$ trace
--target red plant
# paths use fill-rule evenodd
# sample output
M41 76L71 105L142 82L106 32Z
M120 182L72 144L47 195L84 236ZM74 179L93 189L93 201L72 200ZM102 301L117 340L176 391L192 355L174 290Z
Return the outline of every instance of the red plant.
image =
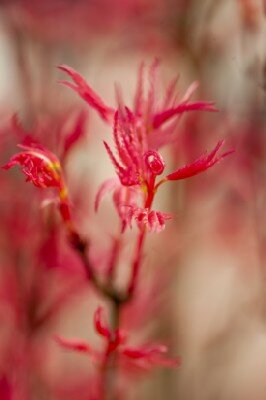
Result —
M89 241L83 239L73 226L70 210L67 188L59 160L54 154L29 138L30 144L20 146L23 151L13 157L3 168L8 169L18 164L29 181L39 188L44 189L51 188L57 190L57 199L60 213L70 235L70 243L81 259L89 281L99 293L109 301L111 308L109 324L104 321L102 307L96 310L94 316L94 326L97 333L104 338L105 344L104 350L98 350L84 341L63 339L60 335L55 338L62 347L89 355L98 368L99 374L99 390L98 399L104 399L108 392L108 397L112 398L118 390L116 383L110 384L110 371L117 372L120 366L132 366L142 370L148 370L156 366L177 367L180 363L179 359L175 360L165 357L166 346L146 344L139 346L128 345L127 336L120 328L120 314L125 304L129 303L135 297L143 257L144 245L147 232L161 232L165 227L165 222L171 218L170 214L154 210L153 203L158 191L165 182L189 178L207 170L229 155L231 151L217 155L224 142L220 140L210 153L203 155L195 161L161 177L165 170L165 163L157 149L170 142L180 115L189 111L217 111L212 102L190 102L189 100L197 85L193 83L181 101L177 101L174 93L176 81L171 82L160 107L156 107L156 94L155 83L158 64L157 59L152 65L149 72L150 85L147 97L143 97L143 66L140 67L139 77L133 111L124 105L120 97L117 110L107 106L78 73L69 67L61 66L62 70L72 77L74 83L62 82L77 92L90 106L96 110L103 120L109 124L113 123L113 139L116 155L105 140L104 145L114 167L118 178L109 180L102 184L95 198L95 209L97 210L101 200L107 192L113 191L113 201L120 219L122 233L135 220L139 228L134 251L130 266L130 274L128 282L122 289L116 285L115 275L117 261L122 245L121 238L114 240L110 264L106 275L102 276L88 256ZM62 157L81 135L84 123L83 113L77 121L76 128L65 143Z
M154 367L162 366L165 367L178 367L180 364L180 359L171 359L164 356L168 349L163 345L152 345L150 344L138 346L133 346L127 345L128 335L119 328L114 331L103 321L103 307L98 307L94 314L94 325L95 331L106 341L104 351L95 350L92 346L82 340L70 339L66 339L56 335L55 340L65 349L84 353L88 355L102 368L107 364L109 358L114 352L118 352L118 356L116 362L123 362L128 361L134 365L134 366L144 370L148 370ZM126 358L122 361L120 357Z
M124 114L119 111L115 113L114 120L113 139L116 147L118 158L116 158L109 146L105 141L104 144L108 154L114 166L122 186L131 187L140 195L132 199L132 196L128 196L126 201L115 198L115 204L121 219L123 230L128 223L131 227L131 222L134 217L141 228L147 226L149 231L160 232L165 226L165 220L170 219L170 215L156 211L151 210L155 194L160 186L167 181L178 180L188 178L203 172L217 163L233 151L228 151L218 156L217 153L225 141L220 141L210 153L202 156L193 163L186 165L167 175L163 178L156 182L157 177L163 173L165 168L165 164L161 155L156 150L147 150L139 134L135 116L126 108ZM100 188L96 198L97 209L101 199L106 192L115 189L117 190L118 184L114 181L107 180ZM142 198L142 203L138 206L135 199Z
M144 63L140 66L134 104L132 110L126 109L129 116L125 115L125 119L133 119L138 131L139 139L143 141L143 146L152 149L156 149L170 142L173 134L176 130L176 125L179 116L186 112L195 111L205 111L216 112L218 111L213 102L200 101L191 103L190 98L199 85L195 81L187 90L182 99L178 101L175 91L177 78L170 82L166 91L165 97L157 107L156 94L157 73L159 62L156 58L149 70L149 88L147 96L144 97L143 77L144 67ZM105 122L112 123L112 117L115 112L114 108L107 106L103 100L97 95L82 76L71 67L64 65L60 65L59 68L71 77L74 83L63 80L59 82L77 92L99 115ZM122 99L118 93L119 108L121 112Z
M60 163L57 157L39 144L35 143L28 146L23 145L19 145L24 151L13 156L8 163L4 166L2 168L7 170L16 165L20 166L22 171L26 176L26 182L32 182L37 187L42 189L47 188L55 188L58 192L58 204L61 216L70 229L71 225L70 208L69 206L68 193L64 180Z

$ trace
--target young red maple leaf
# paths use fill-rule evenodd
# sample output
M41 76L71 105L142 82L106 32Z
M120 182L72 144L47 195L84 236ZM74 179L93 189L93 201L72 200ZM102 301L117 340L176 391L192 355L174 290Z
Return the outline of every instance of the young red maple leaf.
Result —
M143 208L135 206L135 207L128 205L122 205L119 207L124 208L124 215L125 221L127 226L132 227L132 220L135 220L139 228L147 227L148 232L152 232L159 233L164 230L166 221L172 219L172 215L158 211L152 210L147 209L149 208Z
M157 149L163 145L169 143L170 139L176 128L176 123L181 115L187 112L198 111L207 111L214 112L218 111L213 102L203 101L191 102L190 98L198 86L197 82L192 83L181 100L177 100L176 89L177 78L175 78L171 81L166 89L166 94L160 103L157 98L157 72L159 65L158 59L155 59L148 72L149 86L147 95L145 97L144 84L144 64L142 63L139 69L137 84L134 103L131 109L138 127L139 133L145 140L148 145L149 149ZM114 108L106 105L99 95L90 87L88 83L79 73L69 66L63 65L57 67L67 74L74 82L62 80L59 82L77 92L81 98L85 100L99 115L104 121L110 124L112 123L112 118L115 112ZM119 94L119 103L118 108L121 108L122 100ZM172 122L166 128L165 126L168 121Z
M217 157L218 152L224 141L219 142L212 152L201 157L193 163L180 168L156 183L156 178L164 172L165 164L157 149L170 141L180 115L186 112L195 111L218 111L212 102L199 101L195 102L190 101L191 96L198 87L198 83L192 83L181 100L177 100L175 92L177 79L172 80L167 87L164 99L160 103L156 97L157 91L156 85L159 62L156 58L148 72L149 86L146 97L144 89L144 63L140 66L134 103L131 110L124 105L120 93L118 93L118 108L117 112L111 107L107 106L103 100L96 94L83 77L70 67L64 65L58 67L69 75L74 82L60 81L74 90L93 108L97 111L101 118L110 124L114 115L113 139L116 150L116 155L106 141L103 143L114 166L121 185L127 188L133 187L142 194L143 204L137 204L130 195L126 201L119 201L119 195L114 198L116 208L121 220L122 231L135 220L141 229L146 228L152 232L159 232L164 228L166 219L171 219L169 215L151 209L155 194L159 186L166 181L188 178L206 170L231 153L229 151ZM101 186L96 198L95 208L98 208L99 203L104 194L112 190L119 194L117 182L109 180Z
M179 180L188 178L196 175L210 168L219 162L227 156L233 153L233 150L228 151L217 156L218 151L224 145L224 140L220 140L217 144L213 150L209 153L200 156L197 160L190 164L188 164L178 169L164 178L164 181L169 180Z
M155 211L151 209L154 197L160 185L168 181L189 178L202 172L210 168L233 152L228 151L218 156L218 152L223 145L225 141L219 141L213 150L209 153L203 155L193 162L178 169L172 173L167 175L157 182L158 177L164 172L165 166L164 160L158 152L154 150L148 150L145 142L139 132L134 115L127 108L124 113L120 110L116 112L114 118L113 139L116 149L116 155L105 141L104 143L105 147L117 174L121 185L127 188L128 195L123 198L118 194L121 193L118 181L113 179L107 181L101 186L96 198L97 209L100 200L106 192L113 190L116 195L114 198L116 208L122 224L122 231L127 226L132 227L132 220L135 220L140 229L146 228L150 232L159 232L163 230L165 226L165 221L171 219L170 215L159 211ZM136 195L133 197L130 193L139 193L139 198L143 200L141 205L138 204Z
M2 168L7 170L16 165L20 166L22 171L26 176L26 182L32 182L37 188L44 188L53 187L62 190L62 183L60 162L54 154L45 149L41 146L31 145L32 146L20 145L19 146L23 151L13 156L7 164L2 167Z
M72 68L68 66L64 65L60 65L58 68L63 71L67 73L72 79L74 83L60 79L59 83L63 84L77 92L80 96L82 98L93 108L98 112L100 116L104 121L108 122L114 113L114 108L108 107L95 91L91 88L84 78L76 71Z
M164 169L164 162L161 156L155 151L147 150L146 144L138 134L138 130L136 126L136 121L134 116L127 108L125 114L120 111L115 112L114 121L113 137L117 152L118 158L115 156L108 144L104 140L104 145L113 164L122 185L126 186L143 185L149 185L149 181L154 177L163 173Z
M163 345L156 345L148 344L140 346L133 346L127 345L127 335L120 329L118 329L113 332L103 319L103 313L104 311L102 307L98 307L95 311L94 316L94 326L97 333L102 336L106 343L105 351L94 350L89 344L82 340L74 339L66 339L56 334L54 338L59 345L67 350L72 350L86 354L92 358L96 362L102 365L113 352L118 352L119 356L117 362L123 362L121 357L128 361L137 367L143 370L148 370L157 367L161 367L175 368L180 366L180 358L171 359L164 355L169 349Z
M7 170L17 165L21 167L22 172L26 175L26 181L32 183L37 187L42 189L49 188L54 188L58 190L59 206L59 210L64 221L70 227L71 223L70 210L67 189L65 184L59 159L54 154L37 143L33 143L27 146L23 145L18 145L23 151L13 156L7 164L2 167L2 168Z
M79 110L71 109L59 115L46 117L36 121L33 127L30 131L25 130L20 121L17 114L14 115L11 120L11 127L14 134L18 139L19 142L24 146L37 148L41 150L47 151L41 144L45 141L48 148L51 145L56 148L56 153L59 154L61 162L63 163L75 144L83 137L85 136L86 129L87 114L88 114L86 110ZM46 133L51 131L53 140L50 141ZM56 142L56 147L54 146L54 142ZM57 141L54 141L55 137Z

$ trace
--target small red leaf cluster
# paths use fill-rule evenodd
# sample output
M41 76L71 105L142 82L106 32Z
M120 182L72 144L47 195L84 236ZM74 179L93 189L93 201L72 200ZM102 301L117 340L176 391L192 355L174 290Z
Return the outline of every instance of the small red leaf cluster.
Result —
M114 203L121 221L122 231L127 226L132 227L132 220L136 220L138 226L151 232L159 232L164 229L165 221L170 218L168 214L153 210L152 205L154 197L160 185L168 181L186 179L205 171L210 168L231 153L231 150L220 155L216 154L225 142L220 140L212 151L199 157L196 161L183 166L156 182L157 177L163 173L165 168L165 163L158 151L159 148L171 142L181 115L187 112L198 111L218 111L213 102L199 101L189 101L199 84L195 81L187 90L182 99L178 100L175 92L177 79L173 79L168 85L164 99L160 103L156 97L157 74L159 65L157 58L152 64L148 72L149 86L146 96L144 89L144 63L140 66L134 104L131 108L123 104L122 95L118 93L118 110L106 105L104 101L98 96L81 75L73 69L65 65L58 67L72 79L74 83L67 81L60 82L76 91L99 115L106 123L111 124L113 118L113 142L116 152L112 150L110 145L104 140L104 145L117 174L121 185L128 188L129 195L126 200L119 203L117 194ZM109 180L99 188L94 207L98 209L100 201L107 192L112 191L119 194L118 183L113 180ZM130 187L138 193L141 199L140 203L132 200Z
M138 346L132 346L127 344L128 338L127 334L119 328L113 332L106 322L104 321L103 308L98 306L94 314L94 325L95 331L105 340L105 347L103 351L96 350L85 341L77 339L66 339L56 334L55 339L58 344L67 350L71 350L89 355L93 361L99 365L103 365L111 354L112 353L117 352L117 362L123 363L128 362L134 366L142 370L149 370L156 367L165 367L174 368L180 366L180 359L178 358L174 359L166 357L165 354L168 350L166 346L149 344Z

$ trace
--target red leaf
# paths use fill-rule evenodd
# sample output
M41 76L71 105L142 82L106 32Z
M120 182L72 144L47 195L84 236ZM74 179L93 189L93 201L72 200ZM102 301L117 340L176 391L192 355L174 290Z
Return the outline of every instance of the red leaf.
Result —
M64 144L63 154L63 158L66 157L66 156L75 143L84 135L85 131L85 126L87 118L87 112L83 110L78 114L75 123L73 130L70 133L65 139Z
M93 89L91 88L83 77L71 67L65 65L61 65L57 67L66 73L73 79L74 83L62 80L58 82L63 84L77 92L81 98L82 98L93 108L97 111L100 116L104 121L109 122L114 113L114 109L108 107Z
M193 102L189 103L182 103L177 106L161 112L157 114L153 117L153 128L156 129L160 127L161 125L175 116L182 113L190 111L207 111L216 112L219 110L215 107L213 102Z
M107 193L112 191L119 186L119 182L117 178L111 178L102 183L96 195L95 200L94 208L97 213L101 201L102 201L103 198Z
M140 228L146 225L147 230L152 233L160 233L165 227L165 221L169 220L173 217L169 214L158 211L150 210L147 208L142 208L135 206L125 204L120 206L120 207L123 212L124 219L126 224L132 229L132 220L134 219L139 227Z
M55 335L54 338L55 341L62 347L68 350L72 350L85 353L91 353L91 348L86 342L79 339L67 339L62 337L58 335Z
M174 172L166 176L165 180L179 180L191 177L200 173L206 170L214 165L233 152L233 150L226 152L221 155L216 157L217 153L224 143L224 141L219 141L213 150L208 154L203 155L192 163L184 166L180 168Z
M162 345L155 345L153 346L131 347L127 347L122 350L122 354L131 359L137 361L143 360L143 367L151 367L160 366L172 368L178 367L180 364L180 358L169 358L163 355L168 351L167 347Z
M98 307L95 312L94 315L94 325L97 332L102 336L109 340L110 340L111 336L111 334L110 330L107 325L103 322L103 309L102 307Z

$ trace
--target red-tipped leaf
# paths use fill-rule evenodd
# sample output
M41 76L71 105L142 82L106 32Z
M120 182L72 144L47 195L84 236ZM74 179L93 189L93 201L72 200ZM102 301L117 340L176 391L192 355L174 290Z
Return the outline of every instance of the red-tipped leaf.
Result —
M208 169L214 165L233 152L233 150L228 151L222 154L217 156L219 150L223 145L225 141L219 141L213 150L209 153L202 156L192 163L184 166L180 168L174 172L166 176L165 180L179 180L191 177L196 175Z
M104 102L94 90L90 87L85 79L76 71L72 68L68 66L64 65L59 65L58 68L69 75L69 76L74 82L74 83L62 80L58 82L72 89L78 93L80 97L86 101L91 107L95 109L103 120L109 123L111 118L114 113L113 108L107 106Z

